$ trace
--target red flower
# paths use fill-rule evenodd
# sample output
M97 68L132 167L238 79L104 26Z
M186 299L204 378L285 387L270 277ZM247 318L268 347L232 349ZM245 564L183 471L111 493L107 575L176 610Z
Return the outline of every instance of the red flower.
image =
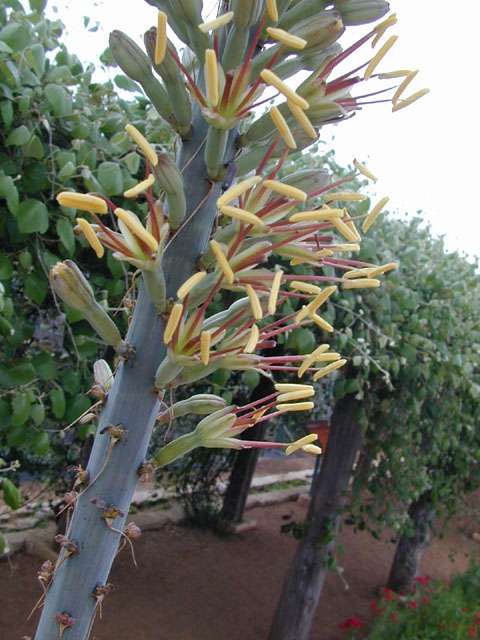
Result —
M397 614L392 614L392 619L394 623L398 622L399 618Z
M476 631L475 629L471 627L468 632L470 637L475 637L477 636Z
M414 578L414 582L426 585L430 579L430 576L426 576L424 577L418 577Z
M430 601L428 597L424 596L423 599L424 604L428 604Z
M357 618L355 617L354 617L346 619L344 622L340 623L339 622L339 626L340 630L347 630L353 628L360 628L364 626L364 623Z
M393 593L391 589L386 588L384 594L384 599L387 601L391 601L392 599L392 593Z
M412 601L409 606L411 609L415 609L418 605L417 601Z
M439 625L440 627L444 627L445 626L443 622L440 622Z
M376 602L374 601L373 600L370 606L370 610L375 611L376 609Z

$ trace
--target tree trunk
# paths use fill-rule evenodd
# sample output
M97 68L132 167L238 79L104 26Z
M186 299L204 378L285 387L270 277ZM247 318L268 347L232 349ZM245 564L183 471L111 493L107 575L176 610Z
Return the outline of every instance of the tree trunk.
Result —
M387 588L397 592L406 591L413 585L413 581L418 572L421 558L431 539L431 527L435 512L431 502L431 492L425 492L415 501L411 503L408 513L413 529L413 534L405 529L399 540L387 583Z
M235 457L235 461L230 475L229 482L225 495L221 513L222 517L226 520L233 523L237 523L243 520L246 504L255 470L261 450L253 448L238 451ZM241 438L251 440L263 441L268 427L267 421L254 426L241 434ZM272 393L272 382L267 378L262 377L257 387L253 390L250 399L250 403Z
M336 534L340 521L350 477L361 436L361 428L355 417L358 404L350 394L337 403L332 416L329 440L321 470L314 487L312 498L305 524L305 534L298 547L292 564L285 574L282 591L267 640L307 640L314 615L328 569L328 562L336 542Z

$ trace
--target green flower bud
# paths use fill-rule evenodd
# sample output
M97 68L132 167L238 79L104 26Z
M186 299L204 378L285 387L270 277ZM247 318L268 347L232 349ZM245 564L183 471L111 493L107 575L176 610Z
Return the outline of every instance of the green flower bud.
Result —
M176 403L169 409L159 414L155 425L159 426L179 417L183 416L187 414L206 415L222 409L226 406L226 401L222 398L213 394L197 394L185 400Z
M341 14L343 24L346 26L359 25L373 22L384 16L390 9L389 3L384 0L334 0L335 9Z
M155 386L157 389L161 389L172 383L182 371L184 364L172 363L170 359L167 355L162 361L157 369L155 379Z
M149 297L157 309L164 312L164 306L166 302L166 285L165 278L162 266L159 261L155 266L153 270L143 270L143 276Z
M94 362L94 375L95 385L98 385L102 390L104 394L108 393L112 389L113 385L113 381L114 377L109 365L105 360L101 359Z
M311 55L316 52L320 51L339 39L345 30L339 13L335 11L324 11L312 17L307 18L294 25L289 31L293 35L304 38L308 43L302 51L302 55Z
M263 8L263 0L231 0L230 6L230 10L234 12L233 21L235 26L241 29L249 28L257 23L261 16Z
M328 171L320 169L306 169L290 174L284 178L281 179L281 182L285 182L292 186L300 189L308 194L328 184L330 177Z
M152 170L160 187L165 191L168 207L168 211L170 226L174 230L178 228L186 215L186 203L184 191L184 183L182 174L171 158L165 153L158 154L158 163Z
M133 80L143 85L152 75L151 65L147 56L130 37L117 29L110 34L109 40L109 44L113 57L124 73Z

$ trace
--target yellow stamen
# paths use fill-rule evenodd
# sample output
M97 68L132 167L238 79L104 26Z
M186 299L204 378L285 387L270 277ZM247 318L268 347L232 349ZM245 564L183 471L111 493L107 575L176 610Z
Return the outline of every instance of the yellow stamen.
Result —
M368 65L365 71L364 78L366 81L370 78L373 72L380 62L385 56L390 49L394 44L398 38L398 36L391 36L383 46L379 50L371 60Z
M165 329L163 339L165 344L168 344L171 340L175 332L183 314L183 304L179 303L174 304L169 316Z
M249 298L253 317L257 320L259 320L263 317L263 313L259 299L257 294L251 285L248 284L246 287L246 291Z
M372 274L375 269L374 267L369 267L365 268L361 268L350 270L344 273L343 276L344 279L354 279L362 277L368 277Z
M162 63L164 59L166 51L167 41L166 29L167 25L167 16L164 12L160 11L158 13L157 30L155 51L155 55L154 60L157 65Z
M380 285L380 281L376 279L370 278L360 278L353 280L349 280L343 283L343 288L346 289L372 288L376 288Z
M97 237L93 229L87 220L83 218L76 218L76 222L82 231L86 239L92 248L95 252L98 258L103 257L104 253L104 248Z
M308 304L308 309L310 313L314 313L327 299L330 296L337 290L337 285L331 285L326 287L317 295L315 299Z
M106 202L101 198L96 196L71 192L62 192L57 195L57 200L61 206L76 208L87 212L101 214L105 214L109 211Z
M233 284L235 278L233 271L230 266L227 259L222 250L219 244L215 240L211 240L210 245L220 267L225 277L230 284Z
M408 76L411 72L412 74L411 70L400 70L396 71L388 72L378 74L378 78L381 79L388 79L401 77Z
M285 143L289 148L294 149L297 147L295 140L291 132L285 119L279 110L276 106L272 106L270 110L270 115L274 123L283 139Z
M362 225L362 229L363 233L366 233L378 216L382 210L389 200L389 197L384 197L378 202L370 212L364 221Z
M359 241L361 241L361 237L356 227L354 222L348 212L346 208L344 208L344 216L343 221L347 226L355 237L354 240Z
M278 11L276 3L276 0L266 0L266 8L269 16L272 21L273 22L277 22L279 18Z
M297 188L287 184L278 181L272 180L265 180L263 185L267 188L272 190L277 193L303 202L307 199L307 194L303 191Z
M134 234L149 247L154 251L157 251L158 247L158 243L154 236L149 233L137 219L133 214L118 207L114 211L115 215L121 220L123 221L130 231Z
M291 391L290 392L282 393L276 398L276 403L285 402L289 402L307 398L314 397L315 391L312 387L301 390Z
M287 447L285 451L286 455L289 455L300 449L304 446L310 445L318 439L318 434L310 434L299 439Z
M267 27L267 32L271 38L280 42L295 49L300 50L304 49L308 41L298 36L295 36L282 29L278 28L271 27Z
M323 249L315 253L315 256L320 258L325 257L330 257L334 255L334 251L333 251L330 249Z
M276 383L274 386L275 390L281 392L286 392L302 390L310 389L313 390L313 386L308 384L292 383Z
M210 354L209 350L211 341L211 335L210 331L202 331L200 337L201 359L204 365L208 365Z
M217 203L217 207L219 208L230 203L245 192L263 180L260 176L253 176L242 181L236 185L227 190L223 195L218 198Z
M201 271L194 274L185 281L179 288L177 292L177 298L182 301L190 291L207 275L205 271Z
M375 182L378 178L368 170L366 166L358 160L354 159L353 163L359 172L365 176Z
M207 97L212 106L217 106L219 98L218 71L218 65L215 50L211 49L205 49L205 65L206 85Z
M269 296L268 307L268 311L271 315L275 314L278 296L282 278L284 273L281 269L275 272L273 280L272 285Z
M393 13L384 21L378 24L373 30L376 35L372 42L372 48L374 48L383 35L389 27L397 23L396 13Z
M152 186L155 181L155 177L152 173L147 178L139 183L133 187L127 190L123 194L125 198L133 198L147 190L151 186Z
M132 139L136 142L138 146L152 165L153 166L157 166L158 162L158 158L157 154L153 148L150 144L142 134L135 126L131 124L126 124L125 129Z
M333 332L334 328L333 326L320 316L314 313L310 315L310 317L319 327L325 330L330 333Z
M203 33L207 33L210 31L214 31L222 27L227 25L232 19L234 15L234 11L230 11L210 21L199 24L198 27Z
M256 324L252 325L249 338L244 349L244 353L251 353L254 351L259 339L259 330Z
M318 209L320 210L309 211L305 211L293 214L288 221L294 223L298 222L309 221L328 221L334 218L341 218L343 215L343 209L330 209L326 210Z
M313 139L317 139L317 133L313 125L303 110L298 106L290 100L286 100L289 108L299 124L308 136Z
M301 411L307 411L313 409L314 405L314 402L300 402L296 403L292 403L280 404L276 405L276 409L280 411L290 412Z
M417 75L419 71L417 70L410 73L402 82L398 87L395 93L392 98L393 105L396 105L401 95L407 87Z
M264 69L260 74L262 80L274 87L288 99L301 108L305 110L309 108L309 103L295 92L274 73L268 69Z
M322 448L316 445L310 444L302 447L302 451L313 454L317 455L321 455L323 453Z
M240 220L242 222L256 226L263 225L262 221L259 217L252 213L243 209L227 205L222 205L219 210L226 216Z
M343 220L339 219L332 219L331 221L333 225L344 237L346 239L353 243L355 243L358 239L358 232L356 233L351 229L349 227Z
M318 286L303 282L294 280L290 282L290 288L301 291L305 293L313 294L317 294L321 293L322 289Z
M336 200L341 201L364 201L367 197L366 195L352 192L336 192L334 193L328 194L324 196L324 202L329 203Z
M358 251L360 250L360 246L356 243L353 243L349 244L333 244L328 247L332 251L341 251L339 252L348 251ZM318 251L316 255L320 253Z
M331 372L338 369L342 367L347 363L347 359L340 359L330 364L323 368L314 375L313 381L317 381Z
M299 324L303 319L309 315L308 305L303 305L299 311L297 313L295 317L295 324Z
M329 349L329 344L323 344L318 347L303 361L301 365L298 369L297 374L300 379L306 371L316 360L316 358L322 354Z
M392 109L393 112L399 111L403 108L408 106L422 97L431 91L427 87L413 94L409 97L394 105Z
M395 262L391 262L380 266L372 270L369 276L373 278L377 276L385 273L391 270L397 269L399 264ZM344 276L345 277L346 273Z

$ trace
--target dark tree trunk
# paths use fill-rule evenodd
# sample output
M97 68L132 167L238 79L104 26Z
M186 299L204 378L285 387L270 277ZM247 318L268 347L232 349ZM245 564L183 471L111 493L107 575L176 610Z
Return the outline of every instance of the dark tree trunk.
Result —
M229 482L225 495L221 514L224 519L233 523L237 523L242 521L253 477L261 449L246 449L236 452L235 461L230 475ZM254 426L241 434L241 438L249 440L263 441L268 427L267 422L263 422ZM253 390L250 398L250 402L260 399L273 392L272 382L267 378L262 377L257 387Z
M361 428L356 419L358 404L351 395L337 402L332 417L328 444L320 473L315 484L311 502L305 524L305 534L300 542L292 564L285 574L282 591L268 638L270 640L307 640L314 615L328 569L328 562L336 542L336 535L340 522L352 469L361 438Z
M435 509L432 505L430 492L425 492L416 501L411 503L408 512L413 532L407 530L403 532L398 542L396 551L387 582L387 587L397 592L406 591L413 585L413 581L418 572L421 558L430 541L432 523L435 513Z

